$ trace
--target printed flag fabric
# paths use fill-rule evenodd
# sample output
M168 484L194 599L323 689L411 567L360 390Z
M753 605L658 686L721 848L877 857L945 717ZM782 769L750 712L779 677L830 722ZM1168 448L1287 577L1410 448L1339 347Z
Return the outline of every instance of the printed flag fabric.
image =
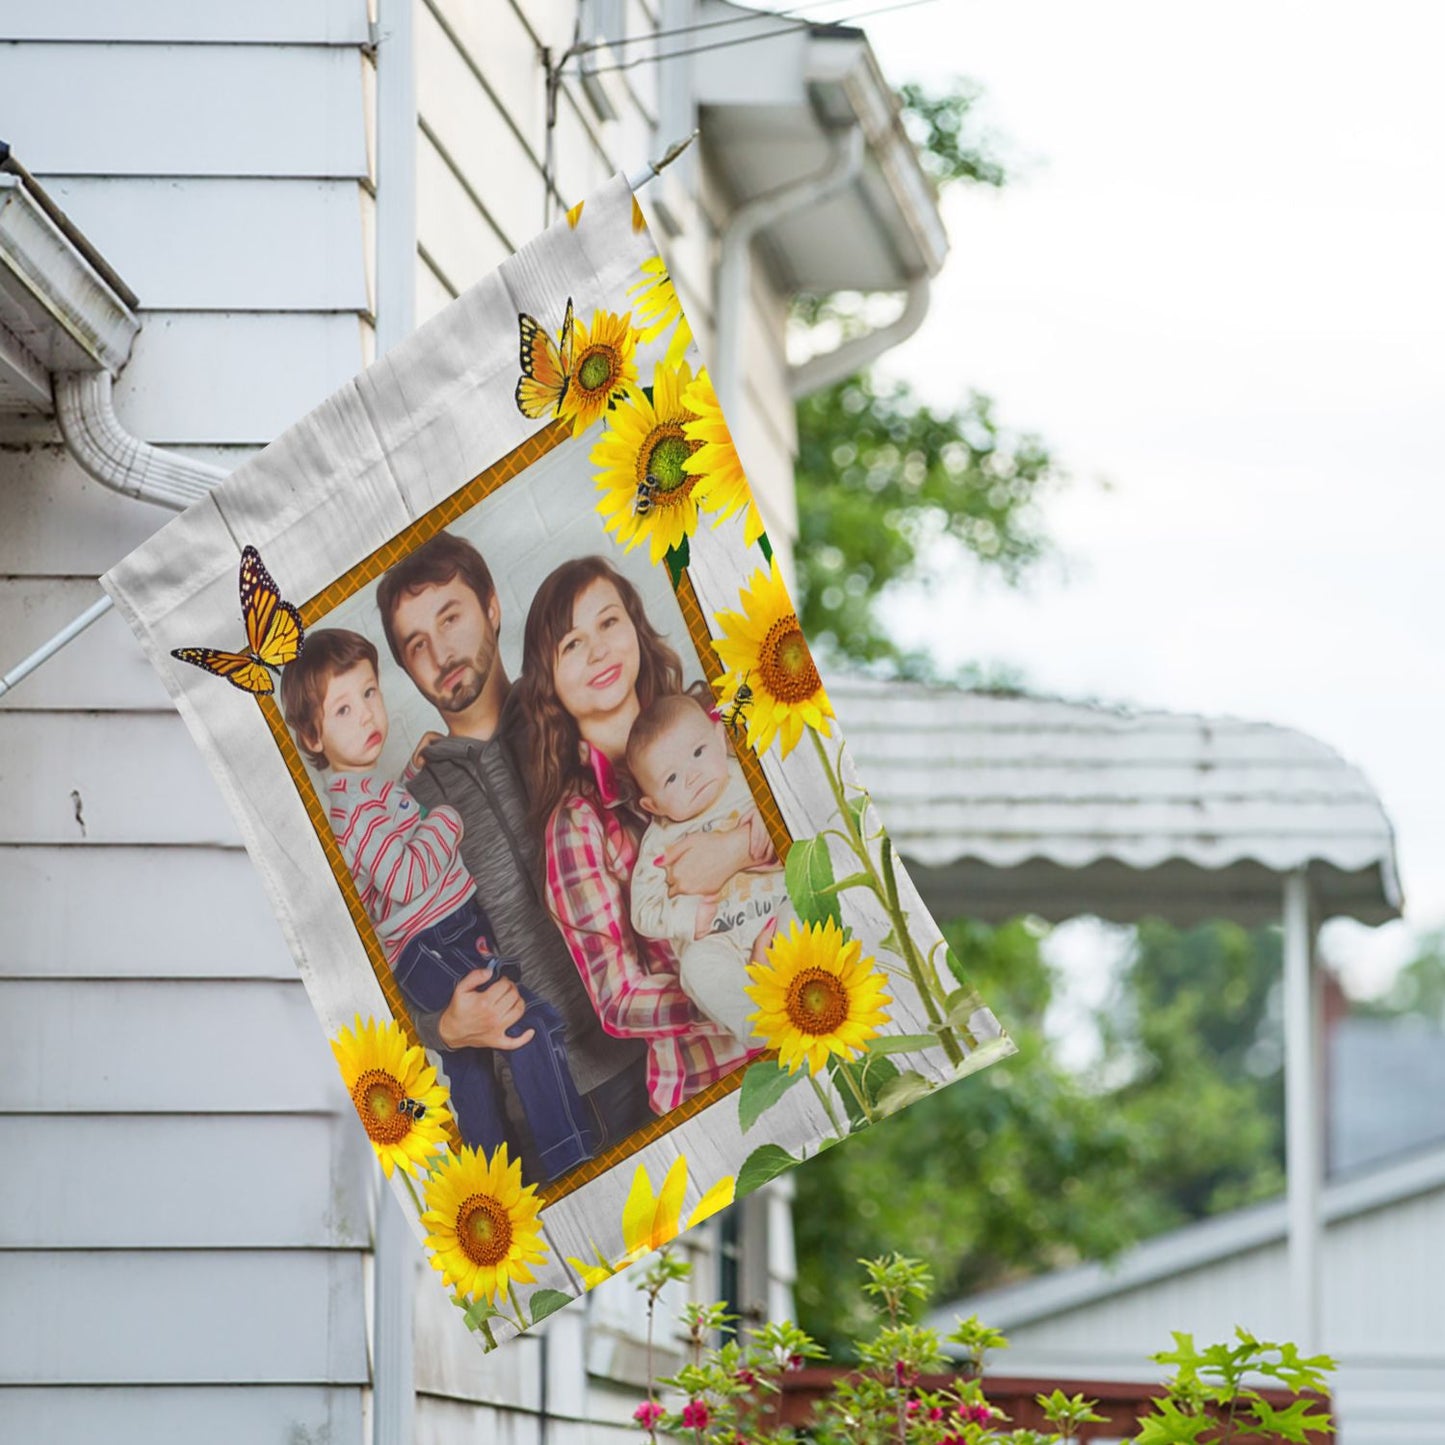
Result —
M1013 1048L928 917L859 781L675 291L625 180L618 177L315 410L102 579L165 681L237 818L372 1148L466 1325L490 1348L810 1155Z

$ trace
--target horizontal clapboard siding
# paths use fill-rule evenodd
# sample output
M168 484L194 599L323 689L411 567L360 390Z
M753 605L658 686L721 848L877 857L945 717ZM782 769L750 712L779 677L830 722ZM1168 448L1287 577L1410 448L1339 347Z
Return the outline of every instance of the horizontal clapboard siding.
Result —
M0 1087L0 1150L28 1162L0 1180L0 1437L33 1442L361 1441L369 1376L365 1331L376 1167L252 866L200 757L128 632L109 615L0 707ZM369 39L365 0L256 0L255 4L1 0L0 88L13 121L5 139L142 300L142 331L115 391L118 416L132 433L230 470L359 370L370 346ZM0 449L0 605L8 665L96 598L95 577L166 522L170 512L112 494L84 476L58 445Z
M169 179L142 177L71 177L50 180L46 189L86 235L106 238L105 255L148 311L370 311L363 240L363 194L355 179L191 178L183 185Z
M0 1393L0 1405L9 1438L21 1445L94 1445L98 1441L120 1442L143 1441L148 1445L255 1445L259 1442L283 1442L288 1445L363 1441L362 1393L357 1388L321 1389L281 1385L248 1384L240 1386L137 1386L13 1388Z

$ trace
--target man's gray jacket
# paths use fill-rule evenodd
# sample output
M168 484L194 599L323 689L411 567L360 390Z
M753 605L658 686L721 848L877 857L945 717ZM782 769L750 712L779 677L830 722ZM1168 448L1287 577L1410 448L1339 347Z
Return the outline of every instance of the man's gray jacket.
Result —
M569 949L547 907L544 894L542 846L528 820L528 801L504 714L503 727L488 741L450 736L432 743L425 753L426 765L407 786L428 810L444 802L457 810L463 822L462 859L477 884L477 900L491 921L500 955L520 963L522 983L557 1009L565 1021L569 1066L579 1092L585 1094L643 1058L645 1042L615 1038L603 1032ZM413 1018L424 1044L440 1049L439 1012Z

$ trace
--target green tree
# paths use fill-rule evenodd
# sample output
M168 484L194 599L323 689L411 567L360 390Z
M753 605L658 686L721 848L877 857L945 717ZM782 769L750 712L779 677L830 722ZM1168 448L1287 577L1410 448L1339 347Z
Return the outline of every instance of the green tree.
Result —
M1425 1020L1438 1028L1445 1028L1445 928L1425 934L1419 939L1417 955L1401 969L1384 993L1377 998L1356 1002L1353 1011L1367 1017L1388 1019L1408 1016Z

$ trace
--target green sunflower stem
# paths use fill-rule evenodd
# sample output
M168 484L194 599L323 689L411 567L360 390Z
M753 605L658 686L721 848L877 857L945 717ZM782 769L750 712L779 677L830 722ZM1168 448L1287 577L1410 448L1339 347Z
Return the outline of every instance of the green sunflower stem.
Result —
M509 1279L507 1283L507 1293L516 1315L516 1320L519 1330L525 1330L529 1316L520 1299L514 1282Z
M416 1190L409 1173L404 1169L398 1167L397 1171L400 1175L405 1185L419 1219L424 1215L424 1205Z
M826 1091L809 1068L809 1081L823 1108L827 1114L836 1136L840 1141L848 1135L843 1127L829 1098Z
M844 1078L850 1091L857 1102L864 1119L869 1124L876 1122L876 1113L858 1082L846 1068L839 1068L836 1072L835 1077L840 1076Z
M841 774L841 747L837 763L830 759L818 730L809 728L815 749L824 768L838 811L847 830L848 840L866 875L868 884L888 914L911 979L950 1062L958 1066L966 1057L953 1030L945 1025L945 1017L937 995L938 985L936 974L932 979L910 935L898 893L890 840L884 836L881 873L870 852L859 821L851 809Z

